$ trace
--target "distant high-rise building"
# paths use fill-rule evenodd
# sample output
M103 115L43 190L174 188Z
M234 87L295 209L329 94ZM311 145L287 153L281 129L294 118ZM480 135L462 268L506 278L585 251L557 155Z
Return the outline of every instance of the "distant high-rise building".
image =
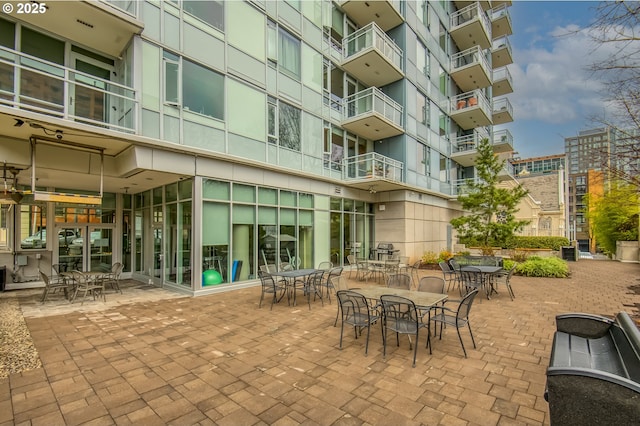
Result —
M568 180L568 197L567 210L568 228L572 239L577 240L580 250L595 252L597 248L595 239L590 231L584 198L588 193L590 197L597 197L602 195L611 177L610 172L615 166L616 139L614 130L608 127L580 131L577 136L565 138L565 152L567 164Z

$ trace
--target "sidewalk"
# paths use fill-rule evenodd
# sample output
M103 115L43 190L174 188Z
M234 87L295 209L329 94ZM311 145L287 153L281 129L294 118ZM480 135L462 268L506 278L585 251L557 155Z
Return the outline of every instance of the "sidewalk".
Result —
M598 260L571 262L571 279L512 278L516 300L511 302L505 289L491 299L476 300L470 317L478 349L473 348L467 331L461 330L469 358L465 359L454 329L446 330L442 340L433 339L433 356L424 348L425 336L420 338L416 368L411 368L412 355L406 337L400 339L400 347L388 346L387 355L383 360L379 325L372 328L368 356L364 355L364 338L354 339L352 330L346 330L342 350L338 349L340 329L332 327L336 312L336 301L291 307L286 302L257 309L260 287L194 298L167 293L168 299L115 305L106 309L47 316L46 305L25 320L43 367L10 375L7 379L0 379L0 425L30 422L34 424L248 424L401 424L405 425L434 424L459 425L549 424L548 411L543 396L555 314L576 311L612 316L624 309L637 321L640 317L640 265ZM86 301L83 308L104 304ZM423 271L423 275L438 275L436 271Z

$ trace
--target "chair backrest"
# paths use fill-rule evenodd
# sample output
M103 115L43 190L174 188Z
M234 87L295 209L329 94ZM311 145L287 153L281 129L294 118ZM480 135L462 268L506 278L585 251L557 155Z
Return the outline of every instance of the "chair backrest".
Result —
M356 263L356 259L355 255L351 254L346 256L348 264L351 265L355 265Z
M419 291L433 293L444 294L445 292L446 281L440 277L428 276L420 279L417 289Z
M78 270L74 270L71 272L73 280L80 285L87 284L87 280L86 276L80 271Z
M469 313L473 302L475 298L479 291L480 290L476 289L466 294L460 303L457 310L457 315L456 315L458 319L468 320Z
M271 275L267 272L266 272L261 269L261 270L258 271L258 276L261 281L261 282L263 289L267 288L271 288L275 287L275 281Z
M276 265L274 264L268 264L264 265L260 265L260 270L267 273L277 272L276 269Z
M332 277L339 276L342 274L344 268L342 267L333 267L335 268L331 268L326 275L326 280L328 283L330 279L331 280Z
M453 258L448 261L450 266L451 266L451 269L457 272L460 271L460 264Z
M50 282L49 278L44 272L40 271L39 272L40 276L42 280L45 284L45 286L49 286Z
M114 275L117 275L122 271L123 267L122 263L118 262L114 262L116 263L112 264L111 271Z
M515 271L518 264L519 263L515 262L511 269L509 269L507 276L507 281L510 280L511 277Z
M332 268L333 267L333 263L329 261L323 261L322 263L321 261L317 269L324 270L328 270Z
M382 305L385 322L385 326L391 330L401 333L415 334L417 330L420 319L414 302L407 298L394 295L381 295L380 300Z
M400 256L399 259L399 263L404 267L409 266L410 258L407 256Z
M441 269L443 273L452 272L453 269L451 267L448 263L444 261L440 261L438 264Z
M387 282L387 287L392 288L398 288L405 289L409 290L411 286L411 277L407 274L400 273L398 274L393 274L389 275Z
M56 275L60 275L60 265L58 264L53 264L52 267L53 270L55 271Z
M287 262L283 262L281 263L280 264L280 271L290 271L294 270L294 266Z
M348 290L339 290L337 295L342 313L344 318L351 318L357 321L362 321L362 315L369 319L370 313L369 306L365 297L362 295L356 292Z
M476 267L470 266L465 266L463 270L459 273L461 274L462 284L468 294L470 292L474 289L482 288L482 273L480 269Z

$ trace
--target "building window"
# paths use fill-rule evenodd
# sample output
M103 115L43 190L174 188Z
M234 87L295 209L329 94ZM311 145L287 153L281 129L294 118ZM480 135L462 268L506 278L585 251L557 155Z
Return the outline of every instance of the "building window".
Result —
M417 92L416 107L416 117L417 121L423 124L427 124L429 115L428 113L429 103L425 95L419 91Z
M279 63L281 72L300 80L301 75L300 71L301 67L300 60L300 41L284 30L280 28L279 33L279 39L278 62Z
M431 172L430 167L430 149L425 145L421 143L417 143L417 172L424 175L429 176Z
M180 84L180 77L179 72L180 66L179 61L179 57L168 52L164 52L163 55L164 87L164 103L176 106L181 105L179 92Z
M429 57L428 50L419 39L417 42L417 51L416 53L417 57L416 64L418 71L426 76L429 76Z
M182 77L183 99L183 105L184 109L221 120L224 119L224 76L187 60L183 60L183 73Z
M301 129L301 110L285 103L280 102L279 107L278 121L279 125L279 145L286 148L297 151L300 151L301 147L300 139Z
M224 1L209 1L197 0L195 1L183 0L183 7L184 11L203 21L221 31L224 31Z
M268 120L268 142L276 145L278 138L278 134L277 129L278 125L277 114L277 101L274 97L269 96L267 100Z

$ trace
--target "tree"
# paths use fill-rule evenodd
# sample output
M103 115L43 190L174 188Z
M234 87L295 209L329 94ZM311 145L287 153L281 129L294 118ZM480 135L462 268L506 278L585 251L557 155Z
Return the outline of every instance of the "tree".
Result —
M608 154L602 167L611 178L624 181L640 189L640 17L640 1L602 1L595 10L596 18L587 30L595 45L595 52L601 53L592 57L603 57L590 66L596 77L604 82L606 100L611 111L606 117L594 117L594 121L613 129L616 142L612 151Z
M518 184L515 188L498 188L499 174L505 166L506 160L498 158L494 153L493 148L488 139L484 139L477 145L478 154L476 165L477 179L469 181L467 185L468 193L459 197L463 210L470 212L463 216L450 220L453 227L457 232L462 242L479 244L484 250L494 246L504 246L507 240L529 223L528 221L516 220L515 215L519 202L527 195L527 191Z
M617 182L612 185L609 191L602 196L595 199L591 198L586 198L587 210L587 216L595 238L600 248L610 255L616 253L616 241L634 241L638 239L638 229L639 201L637 188L625 182Z

